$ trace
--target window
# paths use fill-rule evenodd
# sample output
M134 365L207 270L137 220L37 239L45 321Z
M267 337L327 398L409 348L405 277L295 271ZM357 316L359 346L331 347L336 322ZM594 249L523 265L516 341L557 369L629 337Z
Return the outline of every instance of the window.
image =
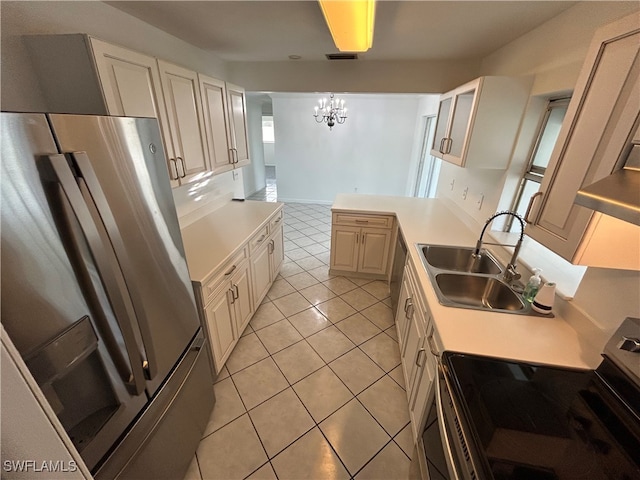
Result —
M262 127L263 143L274 143L275 139L274 132L274 127L273 116L262 116Z
M566 113L570 98L562 98L549 101L545 114L529 157L526 170L521 180L514 202L512 210L524 217L530 199L539 189L560 131L561 126ZM513 217L509 217L505 230L510 232L513 225Z

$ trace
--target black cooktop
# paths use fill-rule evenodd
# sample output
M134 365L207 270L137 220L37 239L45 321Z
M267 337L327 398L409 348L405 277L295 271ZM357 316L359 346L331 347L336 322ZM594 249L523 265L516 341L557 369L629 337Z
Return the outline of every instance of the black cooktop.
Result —
M498 480L597 479L633 480L640 479L640 395L637 386L628 383L616 366L605 357L597 371L584 371L522 363L464 354L445 352L442 359L454 390L451 394L460 404L463 426L473 440L473 445L469 445L484 471L484 477ZM624 391L625 401L610 387L617 382Z

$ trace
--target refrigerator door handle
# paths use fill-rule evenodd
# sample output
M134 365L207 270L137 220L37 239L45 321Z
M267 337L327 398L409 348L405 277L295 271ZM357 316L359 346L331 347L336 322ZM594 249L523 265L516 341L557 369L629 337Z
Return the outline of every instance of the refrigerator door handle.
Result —
M106 247L94 222L91 214L65 156L58 154L48 156L49 161L67 199L82 229L94 259L120 328L127 352L131 369L130 378L135 394L139 395L143 393L145 388L145 381L141 356L137 346L133 325L130 319L133 314L133 308L127 303L127 299L121 290L112 264L106 252Z
M73 152L71 156L85 182L92 200L99 213L117 256L134 309L145 350L146 358L144 370L149 380L153 379L157 373L157 365L150 325L137 284L127 280L135 277L132 264L130 260L121 235L110 207L88 157L85 152Z

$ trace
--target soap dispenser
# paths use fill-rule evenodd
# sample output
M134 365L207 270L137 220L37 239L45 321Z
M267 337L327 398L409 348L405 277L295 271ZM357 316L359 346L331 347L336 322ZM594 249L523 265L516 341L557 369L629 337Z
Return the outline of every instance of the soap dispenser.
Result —
M533 268L533 275L529 279L525 287L523 294L524 299L530 303L533 301L540 288L542 282L540 276L542 270L538 268Z

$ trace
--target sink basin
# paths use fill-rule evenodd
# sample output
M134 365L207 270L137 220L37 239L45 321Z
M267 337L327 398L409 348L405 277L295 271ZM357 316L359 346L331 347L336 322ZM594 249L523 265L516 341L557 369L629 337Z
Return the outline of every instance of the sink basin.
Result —
M500 265L492 256L489 252L484 249L480 250L480 258L475 260L471 258L475 249L468 247L430 245L422 245L421 250L422 254L428 265L441 270L475 273L493 275L497 275L501 273L502 269Z
M440 273L435 275L435 281L441 302L447 305L480 309L507 311L516 313L525 310L525 305L518 294L513 291L510 287L495 277L449 273Z

